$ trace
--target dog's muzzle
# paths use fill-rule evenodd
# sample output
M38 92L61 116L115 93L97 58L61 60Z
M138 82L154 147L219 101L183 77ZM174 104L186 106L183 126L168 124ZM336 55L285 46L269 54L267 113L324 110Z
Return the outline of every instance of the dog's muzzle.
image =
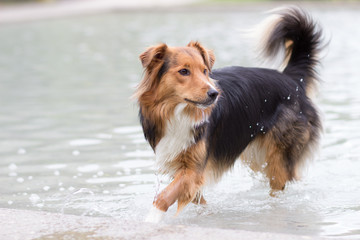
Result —
M219 93L218 91L214 89L210 89L207 93L208 96L214 103L216 99L219 94Z
M189 102L196 105L197 107L202 108L206 108L213 104L216 100L219 94L219 92L218 91L214 89L210 89L207 93L207 97L208 96L205 101L195 101L185 98L185 101Z

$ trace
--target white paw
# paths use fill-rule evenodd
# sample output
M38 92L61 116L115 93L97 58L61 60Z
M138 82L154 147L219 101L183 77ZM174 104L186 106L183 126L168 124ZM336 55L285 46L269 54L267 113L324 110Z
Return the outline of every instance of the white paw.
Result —
M160 210L153 206L150 210L145 220L145 222L155 223L159 223L162 219L165 213L165 212Z

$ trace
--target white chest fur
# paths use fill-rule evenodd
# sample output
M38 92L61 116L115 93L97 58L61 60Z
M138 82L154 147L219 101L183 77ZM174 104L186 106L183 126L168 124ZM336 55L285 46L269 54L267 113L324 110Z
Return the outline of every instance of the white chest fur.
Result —
M194 127L199 123L189 116L183 112L183 111L186 106L187 105L183 103L176 106L173 117L168 121L167 121L163 138L159 142L156 147L155 151L156 155L156 162L157 166L161 172L171 173L174 169L168 169L169 163L173 161L180 153L184 151L191 146L195 142L193 132Z

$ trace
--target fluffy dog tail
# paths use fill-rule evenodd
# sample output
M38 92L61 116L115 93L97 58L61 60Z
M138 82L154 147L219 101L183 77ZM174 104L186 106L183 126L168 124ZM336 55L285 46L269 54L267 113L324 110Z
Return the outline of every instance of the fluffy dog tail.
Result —
M281 65L280 70L305 87L308 96L316 87L318 80L316 72L319 62L319 54L322 48L322 31L318 26L305 11L297 7L289 7L272 11L274 14L264 21L261 28L263 33L260 42L260 54L267 59L273 62L280 57Z

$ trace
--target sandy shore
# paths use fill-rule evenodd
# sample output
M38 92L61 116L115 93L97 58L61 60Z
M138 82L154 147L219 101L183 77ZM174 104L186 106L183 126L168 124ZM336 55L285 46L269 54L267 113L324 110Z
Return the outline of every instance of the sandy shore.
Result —
M133 240L148 239L165 240L190 239L225 240L230 239L255 240L266 240L270 239L283 240L320 240L326 238L304 236L290 235L273 233L253 232L237 230L219 229L213 229L177 225L177 226L161 224L154 224L138 222L133 222L121 219L93 217L76 216L37 211L32 211L0 208L0 239L14 240L41 239L129 239Z

